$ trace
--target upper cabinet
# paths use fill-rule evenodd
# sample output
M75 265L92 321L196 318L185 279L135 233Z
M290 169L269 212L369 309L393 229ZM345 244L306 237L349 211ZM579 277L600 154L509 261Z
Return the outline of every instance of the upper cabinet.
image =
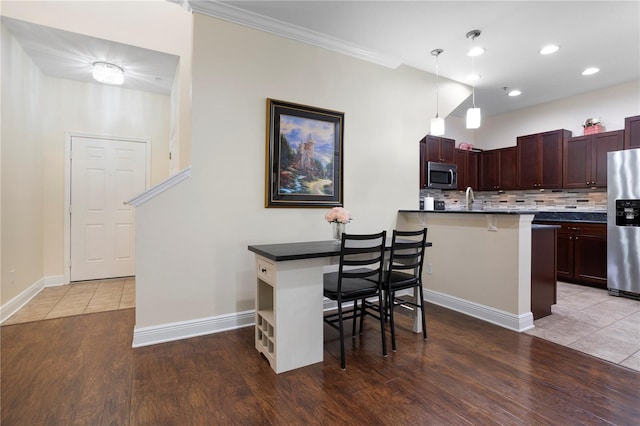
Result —
M553 189L562 188L562 182L563 142L571 136L571 132L567 130L562 129L552 131L517 137L517 187L520 189Z
M504 148L484 151L480 153L480 179L479 186L480 190L490 191L495 190L510 190L516 188L516 147Z
M455 140L451 139L428 135L420 142L425 144L426 153L426 161L449 163L453 164L455 160Z
M475 190L479 189L478 183L479 179L479 159L480 153L472 151L456 149L455 152L455 163L457 166L457 190L465 190L468 186Z
M420 177L420 188L426 188L427 183L426 179L427 161L440 162L453 164L455 161L455 140L427 135L420 142L420 165L419 169Z
M625 130L614 131L569 138L563 143L563 188L570 188L607 187L607 153L623 149Z
M633 116L625 118L624 141L624 149L640 148L640 116Z

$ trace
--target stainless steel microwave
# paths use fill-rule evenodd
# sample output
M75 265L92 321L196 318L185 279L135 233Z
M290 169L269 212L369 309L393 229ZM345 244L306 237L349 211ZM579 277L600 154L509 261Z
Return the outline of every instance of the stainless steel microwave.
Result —
M438 189L457 189L457 165L437 162L427 162L426 175L427 188Z

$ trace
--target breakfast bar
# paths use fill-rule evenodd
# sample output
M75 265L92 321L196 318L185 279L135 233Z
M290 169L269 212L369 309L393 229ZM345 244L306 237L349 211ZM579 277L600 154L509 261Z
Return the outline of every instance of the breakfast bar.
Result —
M533 327L532 300L532 237L534 232L532 224L536 211L506 210L447 210L443 211L399 210L396 227L400 229L415 229L427 226L429 238L439 250L426 253L423 280L425 288L425 300L487 321L520 332ZM555 293L555 271L549 275L554 285L551 298L551 304ZM555 241L548 243L548 252L555 254ZM555 268L554 264L545 267ZM546 304L550 306L548 296Z

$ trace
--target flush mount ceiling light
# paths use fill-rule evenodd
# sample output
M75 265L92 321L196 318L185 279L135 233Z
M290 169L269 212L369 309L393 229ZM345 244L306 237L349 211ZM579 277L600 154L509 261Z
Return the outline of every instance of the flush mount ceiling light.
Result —
M475 104L475 83L472 84L472 108L467 109L466 120L466 129L475 129L480 127L481 121L481 113L480 108L477 108ZM475 39L481 34L481 30L473 30L466 33L466 38L472 38L473 47L469 53L472 59L472 75L477 75L475 71L475 55L471 55L471 51L473 51L475 47Z
M586 68L581 74L585 76L590 75L592 75L598 72L599 72L599 68L593 67L588 67L590 68Z
M508 92L508 96L513 97L521 95L522 92L519 90L515 89Z
M469 81L476 81L480 79L482 77L478 74L474 73L467 76L466 79Z
M435 118L431 119L430 130L431 135L438 136L443 135L445 131L445 125L444 118L439 117L438 109L439 105L439 56L443 51L443 49L435 49L431 51L431 55L436 56L436 114Z
M552 45L549 45L543 47L543 48L539 50L539 53L542 55L547 55L553 53L554 53L559 50L559 46L550 44Z
M105 62L93 62L92 74L94 79L98 82L113 85L122 85L124 82L124 70L120 67L114 64Z

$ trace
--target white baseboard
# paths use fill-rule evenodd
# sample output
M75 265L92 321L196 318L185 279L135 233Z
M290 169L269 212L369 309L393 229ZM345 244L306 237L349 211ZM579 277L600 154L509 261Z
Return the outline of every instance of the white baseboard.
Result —
M18 295L0 307L0 324L10 317L25 305L45 287L56 286L64 284L64 276L50 276L41 278Z
M163 324L162 325L139 328L135 326L134 331L132 347L141 347L173 341L231 330L251 326L255 324L255 310L193 320Z
M431 290L424 289L425 300L431 303L459 312L517 332L522 332L533 328L533 316L531 312L526 313L521 315L517 315L487 306L479 304Z

